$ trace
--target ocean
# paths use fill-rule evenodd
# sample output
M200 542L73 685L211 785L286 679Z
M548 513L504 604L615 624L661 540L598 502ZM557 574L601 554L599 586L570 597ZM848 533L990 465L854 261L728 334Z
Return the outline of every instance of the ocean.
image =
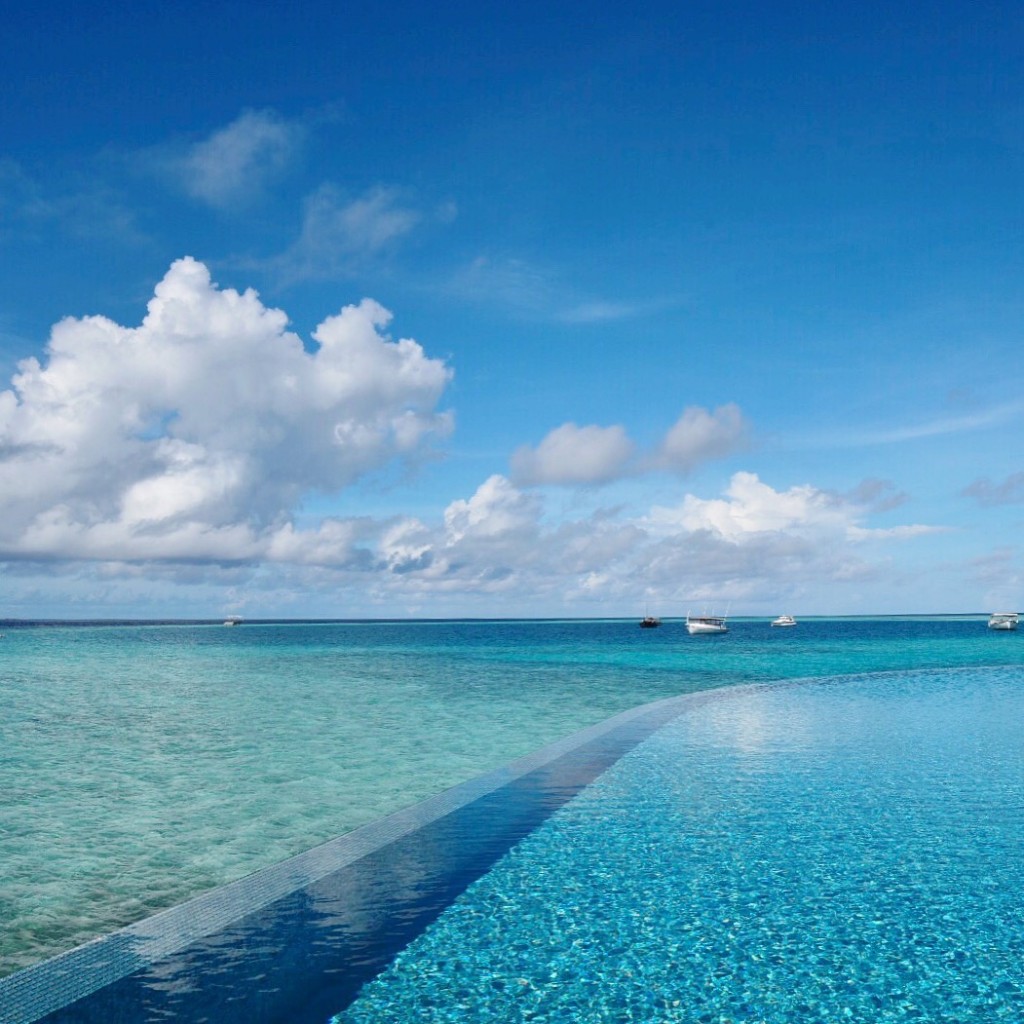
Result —
M795 629L771 629L767 620L733 620L725 636L689 637L680 621L667 620L658 630L640 630L636 620L401 622L248 622L236 628L197 623L106 624L0 623L0 974L6 974L288 857L636 705L677 694L762 681L907 670L1024 665L1024 634L988 632L983 615L921 618L803 619Z

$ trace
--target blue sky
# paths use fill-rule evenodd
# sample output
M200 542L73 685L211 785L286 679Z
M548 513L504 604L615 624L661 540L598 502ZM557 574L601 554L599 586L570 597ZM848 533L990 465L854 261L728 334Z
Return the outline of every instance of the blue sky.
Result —
M1024 518L1024 472L1016 440L1024 415L1019 352L1024 124L1021 14L1011 5L940 4L927 11L782 5L461 5L434 11L423 5L134 4L96 9L46 2L9 11L0 84L0 617L190 616L623 615L728 606L737 614L969 611L1024 604L1019 529Z

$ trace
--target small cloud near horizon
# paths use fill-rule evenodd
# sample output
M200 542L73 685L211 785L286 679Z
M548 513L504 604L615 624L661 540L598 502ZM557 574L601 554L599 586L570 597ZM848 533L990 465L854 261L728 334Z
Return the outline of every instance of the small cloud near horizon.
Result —
M512 479L518 484L532 486L547 484L566 485L591 485L609 482L622 476L636 449L622 426L601 427L594 425L580 427L570 421L551 431L535 449L523 445L513 453L511 460Z
M892 510L905 504L909 499L909 494L898 490L894 482L873 477L864 479L855 487L837 496L840 500L863 506L876 513Z
M960 491L961 496L974 498L978 504L984 507L990 507L1013 504L1024 503L1024 471L1019 471L1011 474L1000 483L996 483L986 477L977 479Z
M687 407L666 435L654 457L654 465L685 475L690 472L700 463L728 456L744 448L748 444L749 425L737 404L730 402L711 411L698 406Z
M591 486L652 472L668 472L685 476L702 463L725 457L743 448L747 442L749 426L735 402L711 410L696 406L687 407L652 452L641 454L622 426L603 427L595 425L581 427L571 422L554 429L534 448L524 444L513 453L510 464L513 481L521 485Z

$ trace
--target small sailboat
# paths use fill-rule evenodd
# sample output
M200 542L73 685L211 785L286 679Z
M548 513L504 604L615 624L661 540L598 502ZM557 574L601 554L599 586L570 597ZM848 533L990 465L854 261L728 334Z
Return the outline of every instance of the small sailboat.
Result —
M641 619L639 624L641 628L655 628L661 626L661 620L657 617L645 614L645 616Z

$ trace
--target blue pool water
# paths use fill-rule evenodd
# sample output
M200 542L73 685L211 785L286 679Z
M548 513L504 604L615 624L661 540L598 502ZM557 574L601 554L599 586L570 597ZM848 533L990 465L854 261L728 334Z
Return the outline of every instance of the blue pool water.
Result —
M0 833L0 973L6 973L299 852L627 708L677 694L760 681L842 673L956 666L1022 665L1024 637L992 634L976 619L807 620L795 630L770 630L765 622L736 622L726 638L688 638L679 622L642 632L635 622L252 624L236 629L193 625L103 627L5 626L0 652Z
M762 689L712 701L679 716L625 756L480 878L339 1015L334 1024L527 1021L562 1022L859 1022L1020 1021L1024 1015L1024 681L1019 669L881 674Z

